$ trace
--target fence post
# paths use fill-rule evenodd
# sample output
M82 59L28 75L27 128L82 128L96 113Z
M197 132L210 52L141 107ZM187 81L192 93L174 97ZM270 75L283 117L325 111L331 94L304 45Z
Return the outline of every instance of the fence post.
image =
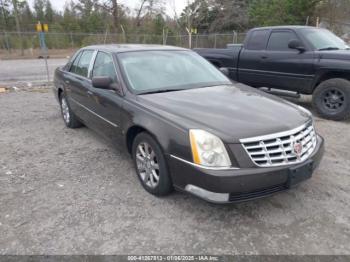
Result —
M233 44L237 43L238 39L238 35L236 31L234 29L233 32Z
M5 30L4 34L4 38L7 51L8 49L9 54L11 54L11 48L7 33L6 32Z
M70 32L70 36L71 44L72 48L74 48L74 42L72 32Z

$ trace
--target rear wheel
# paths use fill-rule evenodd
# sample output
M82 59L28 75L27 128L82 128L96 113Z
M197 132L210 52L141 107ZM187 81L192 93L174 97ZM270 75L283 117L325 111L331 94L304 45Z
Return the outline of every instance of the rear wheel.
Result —
M134 162L138 176L144 189L150 193L157 196L161 196L166 195L172 192L172 183L163 152L162 152L161 148L155 139L147 133L143 132L136 136L133 143L133 156Z
M330 79L323 82L317 87L313 94L313 104L315 108L321 117L333 120L344 120L350 116L350 82L347 80L334 78L336 79Z
M66 96L62 93L61 92L60 99L60 103L61 113L66 126L70 128L77 128L82 126L82 124L75 115L71 109L68 103Z

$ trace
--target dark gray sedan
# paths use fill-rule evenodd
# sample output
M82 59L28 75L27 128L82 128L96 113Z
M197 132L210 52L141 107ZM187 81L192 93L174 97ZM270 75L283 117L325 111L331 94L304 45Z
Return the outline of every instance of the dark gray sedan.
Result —
M221 203L241 201L265 196L288 189L311 177L322 157L324 148L324 141L315 131L312 116L307 110L276 97L241 84L232 84L226 76L203 58L190 50L174 47L135 45L105 45L87 47L79 50L65 66L56 70L54 81L54 92L60 104L63 118L67 127L74 128L86 125L118 145L124 145L134 160L137 173L143 187L149 192L158 196L169 194L174 188L191 193L210 202Z

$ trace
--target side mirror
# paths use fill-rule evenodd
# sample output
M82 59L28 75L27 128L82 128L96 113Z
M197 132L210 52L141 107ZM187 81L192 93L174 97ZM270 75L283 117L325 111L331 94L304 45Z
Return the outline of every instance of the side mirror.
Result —
M288 45L289 48L291 49L295 49L301 51L299 52L304 52L305 50L305 48L300 40L294 39L290 41Z
M93 77L92 79L92 83L93 87L101 89L112 89L112 84L113 82L111 78L106 76L99 76L97 77Z
M225 67L222 67L218 69L224 74L224 75L228 77L229 75L229 69Z

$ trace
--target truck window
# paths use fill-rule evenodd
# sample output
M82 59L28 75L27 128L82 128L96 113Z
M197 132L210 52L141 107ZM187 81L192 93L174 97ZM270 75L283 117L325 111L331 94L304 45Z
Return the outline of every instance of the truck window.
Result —
M276 32L272 32L270 37L269 40L267 50L274 51L291 51L291 50L288 46L289 42L294 39L298 39L298 38L294 32L290 31L274 31Z
M246 49L253 50L265 50L266 44L267 43L269 30L257 30L252 32L250 37L249 37Z

